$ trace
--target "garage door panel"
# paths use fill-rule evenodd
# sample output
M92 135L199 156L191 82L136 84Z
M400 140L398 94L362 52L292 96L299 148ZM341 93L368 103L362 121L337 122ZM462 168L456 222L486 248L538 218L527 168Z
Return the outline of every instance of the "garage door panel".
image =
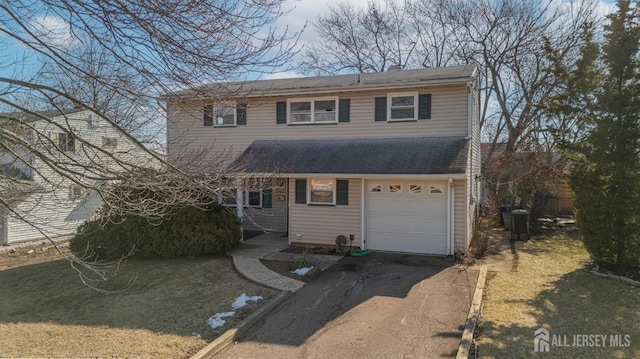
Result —
M446 198L442 196L433 196L423 193L408 193L404 190L403 193L393 193L385 192L369 193L365 199L365 212L367 248L378 250L438 254L446 254L447 246L447 211ZM408 181L382 181L384 189L392 183L396 185L400 184L404 189L408 188ZM378 179L375 183L382 183Z

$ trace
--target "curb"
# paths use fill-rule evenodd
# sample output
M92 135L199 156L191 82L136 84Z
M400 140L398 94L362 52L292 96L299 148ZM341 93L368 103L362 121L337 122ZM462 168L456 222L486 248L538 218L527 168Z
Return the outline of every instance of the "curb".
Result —
M283 291L278 295L267 303L259 308L233 328L229 329L190 358L191 359L207 359L212 357L226 347L239 339L246 334L248 330L255 326L259 320L260 320L274 309L279 304L289 297L293 293L289 291Z
M482 302L483 292L485 284L487 271L486 265L483 265L480 270L475 291L469 311L465 326L457 353L456 359L468 359L470 355L470 351L475 329L479 318L480 307Z

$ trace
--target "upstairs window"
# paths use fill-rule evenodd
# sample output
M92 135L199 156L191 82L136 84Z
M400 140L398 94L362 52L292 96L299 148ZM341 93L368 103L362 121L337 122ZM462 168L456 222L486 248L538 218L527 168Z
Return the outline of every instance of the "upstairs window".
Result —
M79 146L77 146L75 137L71 133L63 132L51 132L51 141L63 152L75 152Z
M216 113L215 126L236 126L235 106L225 105L216 105Z
M288 101L287 110L288 108L288 124L310 124L333 123L338 123L338 115L337 106L338 102L337 98L322 98L320 99L293 99Z
M417 93L408 93L404 94L390 94L388 97L388 121L397 121L416 120L417 118L416 103L417 105Z
M222 127L233 127L237 125L246 125L246 119L247 103L230 103L232 104L227 104L205 105L203 113L203 126Z
M431 108L432 98L431 94L420 94L413 92L409 93L392 93L382 97L375 97L375 102L374 121L400 122L404 121L427 120L431 119Z

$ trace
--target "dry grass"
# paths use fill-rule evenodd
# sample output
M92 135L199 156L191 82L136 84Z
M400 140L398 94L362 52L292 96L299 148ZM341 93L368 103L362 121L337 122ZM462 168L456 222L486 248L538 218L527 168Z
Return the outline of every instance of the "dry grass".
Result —
M640 358L640 289L614 280L597 277L582 270L582 263L589 258L581 242L563 234L538 240L517 243L519 261L516 272L496 273L489 282L477 340L479 356L483 358L529 358L543 353L534 353L534 331L541 327L547 328L551 334L566 334L571 346L574 334L627 334L631 336L631 346L627 348L611 348L607 340L607 347L551 347L547 357L578 358Z
M258 306L277 294L277 291L260 286L245 279L236 273L229 258L220 257L142 260L130 260L114 280L107 285L108 289L121 289L128 280L137 275L135 283L126 290L108 295L101 294L83 285L75 272L65 260L61 260L55 251L37 251L32 255L25 255L26 249L15 253L0 252L0 334L0 357L86 357L187 358L249 314ZM206 319L218 312L230 311L232 302L243 293L263 296L264 300L257 304L251 304L240 310L221 328L213 330L206 323ZM193 333L201 333L202 339L197 338Z

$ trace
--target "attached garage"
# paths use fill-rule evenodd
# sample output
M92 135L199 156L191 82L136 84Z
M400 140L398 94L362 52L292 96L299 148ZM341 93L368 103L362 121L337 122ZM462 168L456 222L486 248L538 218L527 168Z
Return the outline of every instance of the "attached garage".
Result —
M366 249L431 254L448 254L447 186L446 181L412 181L390 180L367 180L365 188L365 227Z
M271 173L276 168L287 168L285 175L289 180L287 223L290 243L294 245L335 247L339 235L352 240L347 245L372 250L441 255L449 255L466 250L470 236L469 215L472 209L468 202L467 183L470 177L465 171L469 152L468 139L463 137L427 137L423 138L271 140L254 141L241 158L242 163L249 163L247 173ZM317 200L319 191L323 192L321 201ZM314 184L323 183L320 191Z

